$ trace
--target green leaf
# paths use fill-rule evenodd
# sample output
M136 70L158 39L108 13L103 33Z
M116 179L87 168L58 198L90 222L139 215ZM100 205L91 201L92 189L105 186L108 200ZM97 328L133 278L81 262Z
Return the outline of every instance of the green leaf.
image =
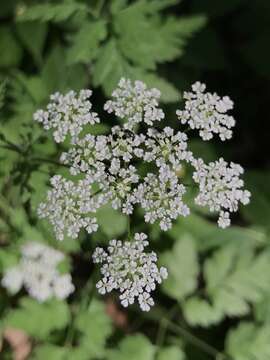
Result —
M98 210L96 216L101 229L106 235L112 239L112 238L117 237L121 235L127 231L127 217L118 211L113 209L110 205L106 205L104 206Z
M67 59L68 63L72 64L77 63L88 63L92 60L97 57L100 42L106 38L107 34L106 24L104 20L100 20L95 22L85 22L77 33L73 36L72 41L72 46L68 50L67 55Z
M252 323L248 322L243 322L235 329L230 330L229 334L226 340L226 349L229 355L235 360L268 360L270 357L270 326L268 325L259 327Z
M52 50L46 60L41 73L41 79L46 87L47 89L48 95L56 91L60 91L64 92L71 89L76 90L80 89L84 87L87 81L87 77L83 66L78 64L69 66L65 63L65 59L66 55L64 50L60 45L56 45Z
M165 293L179 301L183 299L190 294L196 289L198 272L199 272L197 256L196 246L194 241L192 237L188 235L182 235L176 242L172 250L167 252L161 256L160 263L167 267L169 275L167 280L162 284L162 288Z
M30 199L32 207L35 212L37 211L37 208L41 202L45 198L48 187L49 173L35 171L31 173L28 184L31 188Z
M201 299L197 297L191 297L184 303L182 307L184 315L188 323L192 326L202 326L207 327L213 324L218 323L222 319L223 315L222 311L216 308L213 308L210 303L205 300Z
M185 218L179 217L170 231L169 229L168 234L169 235L176 240L183 234L190 233L195 240L198 250L201 252L207 251L211 249L223 246L225 244L235 244L237 241L237 245L242 247L254 245L253 246L267 243L266 233L257 229L247 228L236 226L232 226L225 230L220 228L214 223L209 221L198 215L193 214Z
M126 359L133 360L154 360L155 349L148 339L143 335L137 334L139 335L126 336L121 342L118 350L113 350L109 351L106 358L109 360L128 360Z
M83 336L80 346L87 349L89 358L103 356L104 352L105 344L107 339L110 335L112 331L111 320L106 314L104 304L94 299L91 303L87 311L80 313L78 317L75 320L75 324L76 328L82 332Z
M42 53L48 30L48 25L43 23L37 22L29 22L25 23L16 23L16 30L19 37L24 45L34 58L37 65L40 65L42 62Z
M131 61L145 69L152 70L156 68L155 64L173 60L182 54L186 39L205 24L205 18L201 16L197 16L189 18L167 18L166 21L161 21L160 17L149 15L149 2L141 0L134 3L116 14L114 18L114 27L116 32L119 36L119 46L123 54Z
M60 347L55 345L49 344L43 344L45 345L38 346L35 348L34 353L34 358L32 359L45 360L51 359L56 360L66 360L68 355L70 351L68 348Z
M44 21L61 22L67 20L73 15L77 12L83 12L87 11L87 5L78 2L68 1L68 0L58 4L47 3L45 4L39 4L30 6L26 6L22 8L20 12L18 12L17 17L17 21L36 21L34 20Z
M4 319L6 326L10 326L16 328L24 330L28 335L32 336L37 339L45 339L51 332L55 330L62 329L67 325L70 319L69 309L66 303L56 300L52 300L48 302L43 303L39 303L33 299L27 298L22 298L20 302L20 307L17 309L10 310L5 319Z
M14 251L13 251L9 248L5 249L0 249L0 270L1 274L3 272L7 269L13 266L17 265L18 261L18 254Z
M157 358L157 360L185 360L186 357L185 356L184 352L177 346L168 346L170 347L165 347L161 349L158 353Z
M205 22L205 18L201 17L183 18L180 19L171 17L163 21L157 16L158 8L151 8L156 10L156 14L149 14L149 2L141 0L132 4L115 15L113 24L116 32L119 36L119 47L126 58L135 64L145 69L154 70L157 63L173 60L182 54L186 38L203 26Z
M112 15L115 15L116 14L121 10L127 6L127 4L128 0L111 0L110 5L110 11Z
M263 296L262 300L255 304L254 309L255 317L258 322L270 324L270 294L269 292Z
M93 359L89 353L87 349L81 346L75 347L63 347L55 345L48 343L46 343L35 347L33 355L30 359L37 360L46 360L50 359L55 360L88 360Z
M104 90L107 95L111 94L112 91L116 86L122 76L127 76L130 71L130 66L120 53L115 40L110 40L101 48L98 54L98 57L93 69L93 82L94 86L98 86L102 85Z
M0 60L0 68L3 67L3 68L12 67L18 66L21 60L22 56L22 50L19 44L15 38L12 31L9 27L5 26L1 26L0 29L0 55L1 53Z
M184 304L184 313L187 319L192 325L197 324L205 326L218 322L226 316L232 317L237 316L244 316L250 312L250 304L255 304L262 300L269 287L269 283L268 274L270 270L270 252L265 250L257 254L255 247L242 247L232 245L224 246L213 254L213 256L207 259L204 265L204 277L206 282L205 297L208 296L208 302L201 299L193 299Z

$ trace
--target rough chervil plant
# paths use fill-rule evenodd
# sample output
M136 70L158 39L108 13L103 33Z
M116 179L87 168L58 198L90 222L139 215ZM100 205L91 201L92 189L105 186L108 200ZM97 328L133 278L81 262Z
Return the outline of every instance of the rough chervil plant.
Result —
M188 147L187 129L198 129L202 140L209 140L217 133L222 141L231 138L235 119L226 113L233 108L233 103L228 96L223 97L205 92L206 86L198 82L191 87L193 91L184 94L185 103L184 110L177 110L176 127L184 127L181 131L166 127L162 128L162 120L165 116L158 103L160 92L156 89L147 89L146 85L140 81L133 82L122 78L110 101L105 102L104 109L119 118L122 125L113 126L109 135L92 135L82 131L85 125L94 124L100 121L96 113L91 112L90 90L83 90L78 94L72 91L65 95L58 94L53 95L46 111L38 110L33 118L44 125L45 129L53 128L55 141L61 142L70 137L70 149L61 155L60 161L69 167L73 180L57 175L51 179L52 188L48 193L46 202L41 204L38 211L41 218L48 218L54 228L56 237L61 240L67 235L75 239L82 228L89 233L97 231L98 225L95 214L100 207L108 203L128 216L132 214L135 206L140 206L144 211L145 222L152 224L157 222L162 230L167 231L178 216L188 216L190 212L184 198L188 186L181 175L181 169L188 164L193 170L193 179L198 188L198 192L194 200L197 205L208 207L210 211L219 214L218 225L223 228L230 226L230 214L237 211L240 203L245 204L249 203L250 193L243 189L244 184L240 177L243 172L242 166L232 163L228 164L223 158L209 164L195 157ZM123 306L128 306L137 298L142 310L148 311L154 302L149 293L168 275L165 268L158 269L156 263L157 257L155 253L145 253L144 248L148 243L144 234L136 234L134 241L112 240L107 250L97 248L93 256L94 262L102 264L101 271L103 278L96 284L101 294L117 289L121 292L120 299ZM142 175L140 168L142 162L151 163L151 172ZM159 128L152 128L156 124Z
M57 268L59 263L64 260L64 254L59 251L38 242L29 242L21 248L21 259L17 266L12 267L6 271L2 280L2 285L11 293L15 294L24 286L30 296L37 299L40 303L53 297L60 299L64 299L70 295L74 290L70 274L61 274Z

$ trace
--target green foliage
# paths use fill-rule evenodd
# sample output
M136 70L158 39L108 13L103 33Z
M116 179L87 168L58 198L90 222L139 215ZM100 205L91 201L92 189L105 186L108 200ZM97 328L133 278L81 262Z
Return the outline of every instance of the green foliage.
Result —
M22 50L10 28L6 26L1 26L0 29L0 50L1 54L0 61L0 68L5 68L18 66L21 60L22 54Z
M157 356L157 360L185 360L185 355L179 347L175 346L168 346L170 347L165 347L160 350Z
M122 234L126 232L127 226L127 220L128 220L126 216L113 209L109 205L105 205L97 211L97 218L101 229L105 235L112 239L113 238L121 236Z
M197 256L196 247L195 243L192 237L188 235L185 235L177 240L172 250L167 252L163 254L160 261L168 268L169 276L166 282L164 282L162 286L164 291L170 296L174 298L179 301L181 300L191 293L196 289L198 272L199 272Z
M48 31L48 27L46 23L41 23L36 21L34 22L20 23L16 24L16 31L23 44L25 47L33 57L37 65L41 65L42 61L42 54Z
M119 350L114 350L108 351L107 356L107 360L123 360L127 359L134 360L154 360L155 348L144 335L136 335L128 336L122 340L119 346Z
M25 297L21 299L19 308L11 310L6 316L4 320L5 321L5 325L23 330L29 335L37 339L41 340L45 340L51 332L57 330L62 329L67 326L70 318L69 310L67 304L63 302L55 300L50 301L42 304L34 300Z
M83 312L79 313L76 319L75 326L82 334L80 345L87 353L89 359L99 358L104 356L106 339L109 337L112 331L111 321L105 313L104 309L104 305L96 300L93 300L87 310Z
M17 15L17 21L33 21L37 20L47 22L45 21L61 22L68 19L77 12L82 12L87 11L87 7L85 5L78 2L66 0L61 3L57 4L47 3L43 4L39 4L28 7L22 7Z
M182 19L169 18L164 22L149 13L148 1L138 1L116 14L113 24L116 32L119 36L119 49L127 59L131 61L135 64L149 70L155 69L157 63L173 60L181 54L186 38L203 25L206 20L202 17L197 17Z
M195 297L188 300L184 306L184 312L188 322L194 325L200 325L207 326L218 322L226 316L243 316L250 312L250 303L255 304L261 300L269 288L268 273L270 269L270 254L268 250L262 252L257 254L255 249L251 247L244 248L235 246L224 246L215 252L211 258L207 259L204 265L204 276L206 283L205 293L209 296L208 301Z
M243 322L235 329L231 330L227 339L226 347L230 355L236 360L252 360L256 359L265 360L269 359L270 355L270 345L269 341L270 335L270 328L268 325L260 326L256 326L255 324L247 322Z
M104 20L92 22L85 22L78 32L73 36L72 41L72 46L69 48L67 54L69 64L80 63L86 63L86 65L90 61L94 59L98 56L98 49L101 41L105 39L107 34L106 24Z

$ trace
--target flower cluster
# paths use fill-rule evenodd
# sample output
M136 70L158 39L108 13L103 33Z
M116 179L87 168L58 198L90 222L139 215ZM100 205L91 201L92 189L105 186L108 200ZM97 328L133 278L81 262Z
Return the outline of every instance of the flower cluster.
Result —
M219 134L220 139L223 141L232 138L232 132L231 128L235 126L235 121L233 117L226 114L227 111L233 109L233 101L227 96L222 98L215 93L213 94L207 92L205 93L206 86L197 81L192 87L193 92L184 92L184 99L186 99L184 111L178 110L177 114L182 124L188 123L191 129L199 129L199 134L203 140L209 140L213 138L213 134Z
M210 210L219 212L218 226L224 228L230 225L230 212L237 212L240 203L245 205L249 203L250 196L250 192L246 190L242 190L243 182L239 177L244 171L240 165L231 162L229 166L227 162L220 158L219 160L208 164L205 164L202 159L194 160L195 171L193 174L194 181L199 184L199 193L195 199L196 203L201 206L208 206Z
M164 118L164 112L158 106L158 100L160 97L160 91L156 89L152 89L148 90L145 84L140 81L135 81L134 87L130 80L122 78L120 81L117 89L113 91L112 95L113 99L106 102L104 108L109 113L114 113L117 117L128 120L123 127L131 130L139 123L143 121L148 125L152 126L155 121L159 121Z
M48 130L52 128L54 131L53 135L56 142L60 142L64 141L68 133L75 138L79 135L84 125L97 123L99 120L96 113L90 111L92 107L91 103L88 99L92 94L92 90L81 90L79 94L72 90L65 95L63 95L58 92L50 96L51 103L50 101L46 111L42 110L38 110L34 115L34 120L43 124L44 128Z
M72 283L70 274L60 274L57 267L60 262L64 260L64 254L59 251L38 242L28 242L21 248L21 258L19 264L7 270L4 275L1 282L2 286L8 289L11 293L15 294L24 286L30 296L42 302L54 297L61 299L68 297L74 290L74 286Z
M102 264L101 269L101 273L103 277L97 284L98 291L102 294L108 293L115 289L120 291L120 297L121 304L125 307L133 303L137 299L141 309L144 311L149 311L150 307L154 305L154 301L150 294L156 287L156 283L160 284L162 280L167 278L167 269L163 267L159 269L156 264L157 260L157 256L153 251L149 253L145 252L145 247L148 246L147 236L143 233L136 233L133 240L124 242L115 240L111 240L106 252L103 248L96 248L92 258L95 263Z
M235 124L233 117L225 114L234 107L232 101L228 98L205 92L205 85L198 82L192 86L192 91L184 94L185 103L184 110L177 110L178 122L183 129L176 130L167 126L162 128L160 121L164 118L164 113L159 107L158 100L161 93L156 89L147 89L146 85L140 81L133 83L129 80L121 79L110 100L105 103L104 110L120 118L121 125L114 125L108 135L93 135L81 130L84 124L94 124L99 121L97 114L91 112L91 104L88 99L91 94L90 90L82 90L78 96L73 92L63 95L54 95L46 111L40 110L33 117L42 123L46 129L54 128L55 141L62 142L69 133L71 140L71 147L61 155L60 161L70 168L70 179L57 175L51 179L52 189L48 192L46 202L41 203L38 211L40 216L48 219L53 226L58 239L62 240L66 234L75 239L83 228L90 234L98 229L96 214L99 208L108 203L125 214L131 215L135 207L140 206L144 211L144 221L152 224L157 222L162 230L167 231L179 216L187 216L191 212L184 199L188 189L183 178L188 169L193 169L192 177L198 188L198 193L194 200L197 205L204 206L219 214L218 225L223 228L230 225L230 213L237 211L240 203L245 204L249 202L250 193L243 189L244 183L240 178L243 173L242 167L233 163L229 165L222 159L206 165L202 159L197 159L188 147L189 140L183 125L188 124L190 129L198 129L203 140L209 140L217 133L222 141L232 137L232 128ZM111 241L107 252L99 248L95 252L93 261L103 263L101 271L104 278L97 284L101 293L109 292L114 289L119 289L121 302L125 307L137 298L142 309L147 311L153 303L150 293L166 274L165 270L157 270L155 253L146 254L143 249L148 243L143 234L136 234L134 242ZM158 123L159 129L152 127Z
M67 180L60 176L54 176L51 181L52 189L48 192L47 201L39 206L39 217L50 219L58 239L63 239L65 234L74 238L78 236L79 231L83 228L89 233L98 230L98 225L94 215L101 206L110 202L112 207L130 215L138 204L145 210L145 221L150 223L159 222L161 229L168 230L172 225L172 221L181 215L186 217L190 211L183 199L187 189L179 175L179 170L188 163L195 168L193 176L194 181L199 184L199 193L195 200L197 204L209 207L211 211L220 211L219 226L229 225L229 212L237 211L239 203L247 204L250 193L243 190L242 171L240 166L232 165L233 169L225 171L226 164L220 159L215 166L204 164L201 159L196 159L188 147L188 135L182 131L174 131L170 126L160 130L150 127L141 133L138 125L142 122L150 126L164 117L164 113L158 106L159 91L155 89L148 90L142 82L136 80L133 85L130 80L121 79L118 87L113 93L113 100L109 100L104 106L106 110L127 121L122 125L113 126L110 134L96 136L89 134L79 137L83 124L89 123L94 124L98 118L96 114L90 112L91 104L88 99L92 92L88 90L82 90L77 98L74 92L70 92L66 95L55 94L45 113L41 109L35 114L35 118L40 118L38 114L43 114L42 121L46 129L53 128L58 129L54 133L57 141L63 141L68 131L72 135L71 148L62 154L60 160L70 168L71 176L80 175L80 180ZM176 112L184 125L187 121L191 128L198 128L203 139L207 140L217 133L224 140L231 136L231 128L234 124L232 117L226 115L226 111L232 108L232 101L227 97L220 98L217 94L205 93L205 85L197 82L192 87L193 92L185 93L185 110ZM152 163L150 172L142 176L137 165L143 162Z
M97 230L98 226L96 222L96 218L87 216L90 213L95 213L98 208L104 203L104 196L100 194L93 195L91 185L87 178L79 181L76 185L71 181L66 179L59 175L55 175L51 180L52 189L47 192L47 203L41 203L38 210L38 213L41 218L48 218L54 227L57 239L63 240L65 231L70 238L77 238L79 231L83 228L85 228L89 234Z
M186 216L189 214L189 207L182 202L182 197L186 190L184 185L179 184L177 176L169 170L167 172L163 167L163 172L160 172L159 177L152 173L148 173L143 183L139 185L134 194L135 198L137 201L145 211L145 221L152 224L158 220L160 224L160 228L165 231L172 227L172 220L177 218L179 215Z

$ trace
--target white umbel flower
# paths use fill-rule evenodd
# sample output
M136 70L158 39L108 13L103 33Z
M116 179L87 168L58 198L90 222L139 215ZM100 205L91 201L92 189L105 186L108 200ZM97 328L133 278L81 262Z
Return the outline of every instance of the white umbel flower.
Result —
M125 128L133 130L137 123L143 122L148 125L152 126L155 121L161 121L164 117L164 113L158 106L158 100L160 97L160 91L154 88L149 90L144 83L140 81L135 81L134 84L129 80L123 78L119 81L118 88L113 91L112 96L113 100L110 100L105 103L104 108L108 113L115 113L115 115L128 121L124 125Z
M12 294L16 293L24 286L30 296L41 302L43 302L54 297L61 299L68 297L75 290L70 274L60 274L57 268L58 264L64 259L64 254L44 244L37 242L28 242L21 248L21 259L17 266L11 268L6 271L2 280L1 284Z
M92 258L95 263L102 264L101 269L101 273L103 277L96 285L99 292L103 294L110 292L113 290L119 290L121 296L119 296L122 306L126 307L134 303L136 298L142 311L149 311L150 307L154 305L154 301L150 294L156 287L156 283L160 284L162 280L167 278L167 271L164 267L158 268L157 263L157 256L153 251L149 253L145 252L145 247L148 246L147 236L143 233L136 233L133 241L129 241L123 242L119 240L111 240L106 251L101 248L96 248Z
M246 205L251 194L243 189L243 183L239 176L242 170L236 165L231 164L224 177L222 168L226 168L226 164L204 164L202 160L196 158L189 148L189 139L185 131L177 131L167 125L160 131L151 126L165 117L158 103L160 92L155 89L148 89L146 85L140 81L132 81L122 78L112 95L112 99L105 103L105 110L121 118L121 125L113 126L109 134L96 136L84 131L84 135L80 135L83 125L98 121L96 114L91 114L91 104L88 99L92 92L82 90L77 96L74 92L66 95L54 95L51 102L42 116L34 115L47 128L53 128L56 142L64 140L67 134L71 134L71 147L61 155L60 161L68 167L75 180L56 175L51 180L52 189L48 191L47 200L40 205L38 212L41 218L47 218L53 226L57 238L61 240L67 235L76 239L83 228L90 234L98 230L96 213L101 206L107 204L127 215L131 215L137 205L144 209L145 221L152 224L157 221L163 231L167 231L177 217L189 215L189 208L183 201L186 188L182 179L190 165L195 166L194 181L199 184L200 191L195 201L198 205L209 206L210 210L220 212L218 223L223 228L230 225L230 213L237 210L239 202ZM233 103L228 96L223 97L207 92L205 85L198 82L192 85L192 92L185 93L185 109L176 111L180 121L193 129L198 129L203 140L210 140L216 133L223 140L230 138L235 121L227 112L233 108ZM84 116L78 118L78 108ZM233 180L225 180L234 173ZM214 178L216 170L219 178Z
M99 119L96 113L90 111L92 107L92 105L89 99L92 94L91 90L85 89L87 90L81 90L78 95L75 91L71 91L64 95L63 95L58 92L50 96L51 101L48 105L46 110L37 110L33 117L35 121L42 123L42 124L46 130L52 129L54 130L53 134L54 138L57 143L63 142L68 134L70 134L72 138L76 139L81 131L84 125L89 124L94 124L99 122Z
M245 205L249 203L250 199L250 192L242 189L244 185L243 181L240 177L244 171L241 166L232 162L229 164L221 158L219 160L208 164L205 164L202 159L194 160L193 163L195 170L193 174L194 181L199 184L199 193L195 199L196 203L201 206L208 206L210 210L219 212L219 216L218 225L223 228L224 228L230 225L230 220L229 213L236 212L239 207L239 202Z
M134 197L144 210L145 212L145 221L152 224L157 221L159 221L160 228L165 231L171 228L172 224L172 220L176 219L179 215L186 216L189 214L189 208L183 202L182 198L186 190L184 184L179 184L177 176L171 171L169 167L163 166L159 169L159 177L152 173L148 173L144 180L144 182L139 185L136 191L134 191Z
M104 201L104 196L101 194L95 196L91 186L87 179L81 180L76 183L70 180L67 180L61 176L58 175L51 178L52 189L48 191L46 203L41 203L38 209L38 213L41 218L48 218L54 228L57 239L62 240L64 239L65 231L70 238L76 238L79 232L83 227L89 233L97 231L98 227L95 216L86 216L90 213L95 213L97 209L103 205Z
M199 134L203 140L208 140L212 139L214 134L218 134L222 141L232 138L232 132L231 128L235 126L235 121L233 117L225 113L233 108L233 101L227 96L221 98L216 93L212 94L208 92L205 92L206 86L197 81L196 83L192 85L192 92L184 92L185 106L185 110L177 110L176 113L182 124L188 123L191 129L199 129Z

